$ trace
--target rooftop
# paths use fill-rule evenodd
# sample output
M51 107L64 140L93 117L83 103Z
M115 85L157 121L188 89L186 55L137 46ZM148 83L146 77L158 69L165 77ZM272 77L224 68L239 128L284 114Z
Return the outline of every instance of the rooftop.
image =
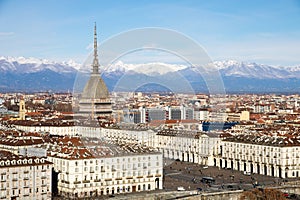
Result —
M29 157L19 156L12 153L8 151L0 150L0 168L8 167L25 166L40 165L53 164L45 159L47 158L41 157L42 158L34 157Z
M289 146L300 146L300 136L290 137L277 137L266 135L259 136L255 135L238 135L236 136L228 137L224 139L224 141L235 142L253 144L259 145L274 146L282 147Z

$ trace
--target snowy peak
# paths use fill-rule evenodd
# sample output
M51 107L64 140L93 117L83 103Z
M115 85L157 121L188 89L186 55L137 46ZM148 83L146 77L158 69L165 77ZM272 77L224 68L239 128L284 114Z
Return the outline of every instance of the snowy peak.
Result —
M252 63L234 61L230 60L232 61L218 61L214 62L215 65L220 71L223 76L244 77L248 78L269 79L276 79L291 78L300 77L296 74L291 71L292 69L298 71L300 70L300 67L298 70L294 68L293 67L289 68L276 67L262 64Z
M76 63L72 61L65 62L61 63L50 61L43 59L30 58L18 57L5 57L1 56L0 59L0 72L13 72L22 74L23 73L31 73L38 72L46 70L50 70L59 73L72 73L76 72L79 65L79 64Z
M170 64L158 62L152 63L132 64L128 64L121 62L123 61L119 61L105 68L104 72L106 73L123 72L123 73L127 72L143 74L153 76L166 74L170 72L175 72L186 68L188 67L184 65Z
M227 60L225 61L214 61L213 63L215 66L216 67L220 70L220 69L224 69L229 67L230 66L236 66L240 64L241 63L235 60Z

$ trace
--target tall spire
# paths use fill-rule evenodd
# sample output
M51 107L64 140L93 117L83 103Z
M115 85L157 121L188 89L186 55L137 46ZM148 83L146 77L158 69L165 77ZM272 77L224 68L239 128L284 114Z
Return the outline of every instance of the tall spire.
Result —
M93 69L92 74L99 74L99 64L97 50L97 36L96 27L96 23L95 21L94 32L94 52L93 65Z

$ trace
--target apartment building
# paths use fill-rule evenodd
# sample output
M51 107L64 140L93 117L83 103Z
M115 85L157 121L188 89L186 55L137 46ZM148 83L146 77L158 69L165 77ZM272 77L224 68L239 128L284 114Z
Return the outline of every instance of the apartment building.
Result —
M65 137L58 140L59 142L52 145L48 150L48 160L54 163L54 168L58 176L58 181L57 189L59 194L66 197L78 198L83 197L94 197L104 195L118 194L125 193L156 190L154 189L162 189L163 167L162 154L149 147L136 144L119 142L118 144L101 140L102 139L96 138Z
M231 168L235 170L243 171L277 177L283 178L292 177L300 177L300 160L299 156L300 144L298 136L291 137L281 136L273 136L267 135L259 136L242 134L230 137L223 140L221 144L221 158L215 161L216 165L225 168Z
M164 157L172 159L178 159L184 161L196 163L204 165L208 165L212 166L214 161L214 156L219 154L220 150L219 148L221 140L218 133L206 133L191 131L174 130L170 130L166 129L158 132L155 138L154 144L152 144L162 152Z
M46 200L51 199L51 187L52 175L51 173L53 164L45 159L47 158L28 157L24 157L16 155L8 151L1 150L0 153L0 199L16 199L41 200Z

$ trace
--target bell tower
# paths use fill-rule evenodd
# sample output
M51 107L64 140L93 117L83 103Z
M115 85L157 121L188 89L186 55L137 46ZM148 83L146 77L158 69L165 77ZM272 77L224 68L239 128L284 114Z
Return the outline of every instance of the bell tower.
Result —
M25 102L23 98L21 98L19 104L19 119L21 120L25 120L26 109L25 108Z

